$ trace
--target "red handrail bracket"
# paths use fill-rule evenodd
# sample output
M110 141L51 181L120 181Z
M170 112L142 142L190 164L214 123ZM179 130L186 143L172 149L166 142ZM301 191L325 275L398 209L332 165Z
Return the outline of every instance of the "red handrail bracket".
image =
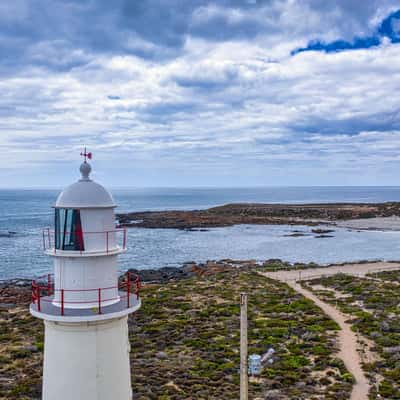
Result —
M51 274L48 274L47 277L47 288L48 294L50 297L51 293Z

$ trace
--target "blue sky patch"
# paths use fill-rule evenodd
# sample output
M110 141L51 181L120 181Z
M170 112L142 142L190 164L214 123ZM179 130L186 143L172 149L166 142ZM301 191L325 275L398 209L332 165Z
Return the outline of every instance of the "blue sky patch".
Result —
M291 56L302 52L311 51L323 51L327 53L345 51L345 50L366 49L377 46L381 43L381 39L384 37L388 38L393 43L400 42L400 9L384 19L373 36L363 37L355 37L353 41L338 40L327 43L319 40L310 41L306 47L296 49L291 52Z

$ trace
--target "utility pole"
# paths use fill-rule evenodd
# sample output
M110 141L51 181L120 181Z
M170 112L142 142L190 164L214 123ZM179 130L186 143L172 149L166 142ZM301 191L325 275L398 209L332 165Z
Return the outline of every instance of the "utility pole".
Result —
M248 348L247 325L248 324L247 317L247 293L241 293L240 296L240 400L248 400Z

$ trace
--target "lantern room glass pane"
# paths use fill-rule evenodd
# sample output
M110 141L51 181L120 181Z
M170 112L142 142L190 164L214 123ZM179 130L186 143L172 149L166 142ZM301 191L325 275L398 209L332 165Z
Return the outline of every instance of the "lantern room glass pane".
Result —
M80 210L74 209L61 209L57 208L55 211L55 243L56 249L63 250L74 250L83 251L84 249L83 235L80 214Z

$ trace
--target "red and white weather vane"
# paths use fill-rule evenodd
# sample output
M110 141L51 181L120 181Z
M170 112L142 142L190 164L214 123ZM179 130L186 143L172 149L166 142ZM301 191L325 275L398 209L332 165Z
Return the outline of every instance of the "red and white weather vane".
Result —
M84 161L86 164L88 158L90 161L92 158L92 152L87 152L86 148L85 146L83 154L81 151L80 155L84 157Z

